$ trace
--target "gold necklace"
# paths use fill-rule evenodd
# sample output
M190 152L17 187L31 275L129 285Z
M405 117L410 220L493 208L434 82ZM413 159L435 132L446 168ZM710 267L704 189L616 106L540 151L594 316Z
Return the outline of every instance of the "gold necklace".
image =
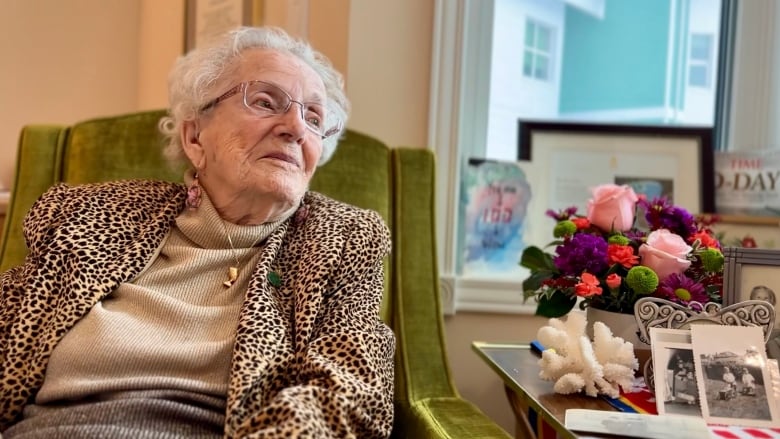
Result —
M224 220L222 220L223 229L228 241L235 264L235 265L228 267L228 279L222 284L227 288L231 287L234 284L238 277L239 271L239 266L241 266L241 262L237 255L237 253L231 237L227 230ZM248 258L253 254L251 250L253 248L260 242L263 237L262 233L251 245L249 253L247 255Z

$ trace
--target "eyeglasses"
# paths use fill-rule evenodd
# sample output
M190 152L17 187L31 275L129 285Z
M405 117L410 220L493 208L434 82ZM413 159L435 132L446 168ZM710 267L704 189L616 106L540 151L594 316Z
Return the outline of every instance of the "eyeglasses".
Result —
M200 108L200 112L204 112L214 107L221 102L236 94L243 92L243 104L253 115L263 118L286 114L293 103L300 105L300 113L308 130L324 139L333 135L341 130L342 124L338 118L322 104L316 103L307 103L293 100L289 94L275 85L261 81L248 81L239 84Z

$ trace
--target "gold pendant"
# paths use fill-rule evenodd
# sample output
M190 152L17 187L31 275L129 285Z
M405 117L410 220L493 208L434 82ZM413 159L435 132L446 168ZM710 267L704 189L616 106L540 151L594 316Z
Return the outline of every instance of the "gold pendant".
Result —
M236 280L238 276L238 267L234 267L230 266L228 272L228 280L222 283L226 287L231 287Z

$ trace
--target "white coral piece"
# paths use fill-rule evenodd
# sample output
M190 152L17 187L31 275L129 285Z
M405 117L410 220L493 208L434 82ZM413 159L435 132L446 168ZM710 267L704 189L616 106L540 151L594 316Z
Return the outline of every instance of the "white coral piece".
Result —
M570 312L565 320L553 318L549 320L548 325L538 329L537 339L545 348L539 363L541 369L539 375L542 379L555 382L553 387L555 392L565 394L583 392L589 396L606 395L614 398L618 396L620 388L626 391L632 388L635 372L638 368L638 361L634 354L633 345L619 337L615 337L607 326L601 322L595 322L593 326L594 338L592 343L586 334L587 321L584 312Z

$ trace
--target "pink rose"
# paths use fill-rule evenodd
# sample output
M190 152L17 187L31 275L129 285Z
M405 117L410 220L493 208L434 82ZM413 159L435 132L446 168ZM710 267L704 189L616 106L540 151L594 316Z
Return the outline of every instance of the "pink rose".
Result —
M660 229L650 233L647 238L646 243L641 245L639 249L639 253L641 260L640 264L653 270L658 276L661 282L673 273L681 274L691 265L691 261L685 258L691 252L692 248L680 236L673 233L666 229Z
M587 219L594 225L606 231L614 230L622 232L628 230L632 227L635 215L635 206L638 200L638 197L632 188L626 185L605 184L596 187L592 189L592 198L588 201L587 208Z

